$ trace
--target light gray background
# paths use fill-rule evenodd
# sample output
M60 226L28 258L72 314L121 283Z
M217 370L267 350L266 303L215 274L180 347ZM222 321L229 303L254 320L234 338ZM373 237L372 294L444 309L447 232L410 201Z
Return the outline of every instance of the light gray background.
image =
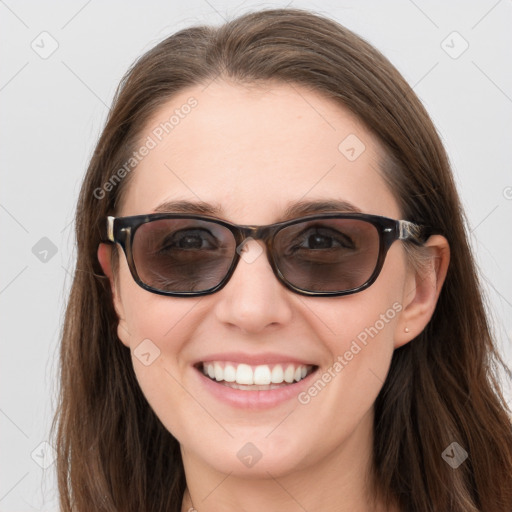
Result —
M316 1L270 2L211 0L132 2L111 1L47 2L0 0L0 100L1 104L0 207L2 263L0 277L1 332L0 461L0 512L57 510L52 448L46 444L53 411L58 340L75 259L73 214L81 181L119 80L135 58L178 29L198 23L219 23L256 8L288 5L312 9L336 19L374 44L397 66L425 104L446 145L469 220L472 239L503 354L509 363L512 359L512 229L512 4L511 0L453 1ZM51 49L52 38L59 44L57 50L44 60L30 45L42 53ZM56 255L40 253L47 246L46 236L55 245ZM505 396L512 397L509 385Z

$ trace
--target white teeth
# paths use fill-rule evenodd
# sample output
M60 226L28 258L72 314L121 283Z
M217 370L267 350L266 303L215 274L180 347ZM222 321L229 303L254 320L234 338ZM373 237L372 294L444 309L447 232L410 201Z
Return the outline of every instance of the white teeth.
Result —
M236 383L250 385L254 384L253 379L253 373L252 369L249 365L243 364L239 364L237 368L236 375Z
M283 382L284 378L284 374L283 369L281 365L276 365L273 369L271 375L271 379L272 383L277 384L279 384Z
M236 378L236 371L235 367L229 364L227 364L224 369L224 381L229 382L235 382Z
M219 381L223 380L223 373L224 373L221 365L217 362L215 362L214 365L214 372L215 378L218 382Z
M254 384L259 385L266 385L271 383L271 371L267 365L260 365L255 368L254 373Z
M272 368L268 365L260 365L253 367L249 365L245 364L225 363L220 361L210 361L212 362L203 363L202 368L203 373L218 382L233 383L232 387L239 389L245 389L252 386L252 389L273 389L280 386L274 385L284 385L299 381L306 377L312 368L311 366L301 365L297 365L290 363L286 365L286 369L280 364L274 365Z
M292 383L294 380L295 369L293 365L289 365L284 372L284 381L288 383Z

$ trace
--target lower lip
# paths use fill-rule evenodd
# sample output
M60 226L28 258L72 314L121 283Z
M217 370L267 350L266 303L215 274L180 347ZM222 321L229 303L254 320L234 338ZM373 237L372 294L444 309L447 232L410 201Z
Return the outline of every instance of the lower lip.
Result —
M275 407L291 399L295 398L308 386L310 381L318 370L316 370L298 382L274 389L270 390L245 390L235 389L217 382L204 375L201 370L195 369L202 383L206 388L210 392L219 400L231 406L239 408L256 409L263 409Z

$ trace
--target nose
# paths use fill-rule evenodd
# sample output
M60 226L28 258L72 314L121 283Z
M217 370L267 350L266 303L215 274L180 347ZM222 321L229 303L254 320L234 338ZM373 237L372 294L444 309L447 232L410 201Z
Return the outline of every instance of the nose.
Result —
M279 282L272 269L265 252L264 244L251 238L247 240L244 245L236 250L240 255L240 259L236 268L228 283L217 294L216 315L219 321L236 327L245 332L257 333L266 329L284 325L292 319L292 305L289 297L292 292L287 289Z

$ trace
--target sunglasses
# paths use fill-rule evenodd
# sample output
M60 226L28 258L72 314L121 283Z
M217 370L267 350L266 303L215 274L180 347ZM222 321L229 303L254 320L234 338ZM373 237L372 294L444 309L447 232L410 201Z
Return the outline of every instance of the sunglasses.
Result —
M407 221L360 213L327 213L308 216L264 226L236 225L213 217L191 214L159 213L124 217L107 216L103 239L105 243L119 244L124 251L131 274L138 286L157 294L180 297L208 295L218 291L225 286L233 274L241 258L250 263L244 247L249 240L262 240L266 247L268 260L277 279L291 291L308 296L342 296L362 291L375 282L383 266L386 254L395 240L410 241L419 246L427 240L427 228Z

